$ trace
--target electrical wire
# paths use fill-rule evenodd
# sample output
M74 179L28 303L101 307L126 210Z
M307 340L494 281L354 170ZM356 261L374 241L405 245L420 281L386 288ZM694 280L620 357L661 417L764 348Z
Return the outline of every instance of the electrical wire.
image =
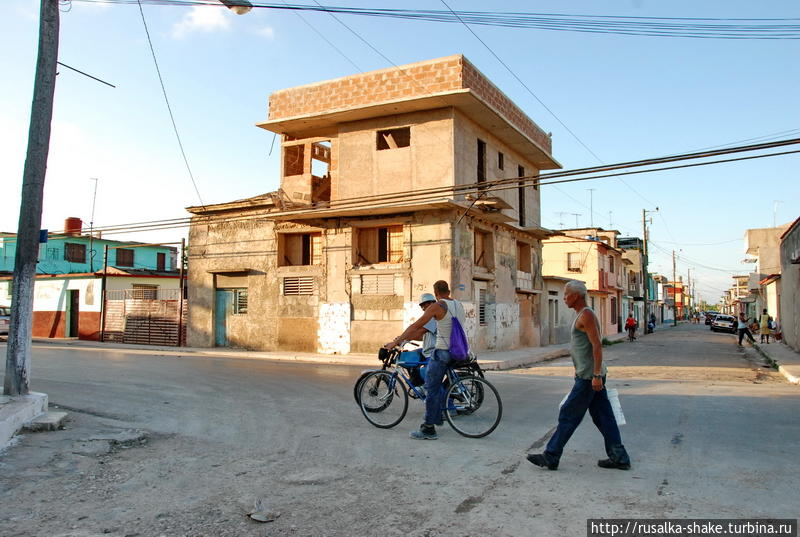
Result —
M138 4L148 43L152 55L158 78L166 104L169 115L183 159L193 186L201 205L204 206L204 204L198 188L184 149L177 126L168 97L163 79L149 31L142 6L142 2L147 0L136 0Z
M212 223L216 224L249 220L274 218L278 214L285 215L312 210L372 208L376 203L395 204L401 209L411 203L419 204L450 200L447 196L476 194L486 191L492 192L517 188L520 181L543 186L550 186L563 182L594 180L632 173L638 174L669 170L690 166L702 166L739 161L745 159L756 159L800 153L800 150L764 154L665 167L595 175L596 172L611 171L691 159L698 159L800 144L800 138L677 156L663 157L597 167L562 171L523 177L517 177L477 183L447 186L349 198L328 202L323 205L302 206L277 212L268 210L232 217L221 217L206 215L106 226L94 226L94 233L110 234L180 228L187 227L190 223L205 224ZM60 232L49 232L54 236ZM570 177L576 175L584 177Z
M254 9L311 11L439 23L466 23L476 25L539 30L635 36L710 39L760 39L769 40L800 39L800 25L797 18L698 18L676 17L647 17L584 15L553 13L459 11L395 9L383 9L297 4L278 4L262 2L251 2ZM218 6L215 0L73 0L91 3L118 4L131 4L141 1L151 5L174 6Z

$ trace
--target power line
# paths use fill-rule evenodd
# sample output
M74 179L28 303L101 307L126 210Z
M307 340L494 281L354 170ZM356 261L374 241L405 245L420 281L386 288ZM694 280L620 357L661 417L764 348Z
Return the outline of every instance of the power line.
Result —
M283 215L301 211L374 207L376 203L395 203L401 209L411 203L427 203L439 200L445 201L444 195L460 195L517 188L520 181L532 184L536 182L544 186L551 186L559 182L593 180L611 177L619 174L592 175L593 173L691 159L750 151L754 151L800 143L800 138L700 153L692 153L685 155L643 160L598 167L573 170L568 170L521 178L517 177L477 183L440 187L342 199L320 205L303 206L278 212ZM180 228L186 227L193 221L198 224L219 223L268 218L274 217L277 213L264 211L260 213L221 218L198 216L115 225L94 228L97 233L110 234ZM737 161L743 158L754 159L800 153L800 150L766 154L690 164L692 166L709 165ZM660 168L644 169L621 173L647 173L674 169L674 166ZM586 177L560 179L558 178L584 174ZM552 177L552 181L542 181L543 176L546 180Z
M156 55L142 7L142 2L147 0L135 0L137 1L148 42L162 91L171 121L183 159L201 206L204 206L204 204L188 161L170 104L165 87L164 83L158 63Z
M582 15L551 13L457 11L394 9L375 9L350 7L295 4L278 4L252 1L253 8L284 10L311 11L439 23L465 23L476 25L510 28L601 34L678 38L751 40L756 39L771 40L800 39L800 25L797 18L713 18L645 17ZM146 3L154 5L187 6L216 6L215 0L141 0ZM74 0L92 3L131 4L139 0Z

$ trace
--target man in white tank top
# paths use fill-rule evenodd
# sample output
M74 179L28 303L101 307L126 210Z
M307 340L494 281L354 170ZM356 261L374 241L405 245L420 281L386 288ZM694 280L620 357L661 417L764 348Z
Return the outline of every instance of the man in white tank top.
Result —
M415 439L435 440L439 437L434 426L443 424L442 411L445 394L443 387L443 381L448 367L451 361L449 350L449 345L453 313L463 325L465 320L463 305L450 297L450 289L447 281L441 280L434 283L434 292L437 302L427 307L421 317L411 325L399 336L383 347L390 349L402 342L408 340L433 318L437 324L436 347L433 355L428 362L425 385L426 395L426 409L424 422L419 429L411 432L410 436Z

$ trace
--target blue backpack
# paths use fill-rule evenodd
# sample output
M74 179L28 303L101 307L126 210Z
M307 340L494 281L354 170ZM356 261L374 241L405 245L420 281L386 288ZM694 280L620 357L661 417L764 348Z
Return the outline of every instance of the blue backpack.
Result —
M463 361L468 359L469 355L469 346L465 332L461 324L456 315L451 312L452 325L451 329L449 351L452 359L458 361ZM449 305L445 302L446 307L449 309Z

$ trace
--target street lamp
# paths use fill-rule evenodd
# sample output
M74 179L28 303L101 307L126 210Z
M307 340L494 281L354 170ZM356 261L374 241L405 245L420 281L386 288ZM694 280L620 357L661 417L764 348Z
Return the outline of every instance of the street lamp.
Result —
M247 13L251 10L253 6L249 1L245 0L219 0L220 2L231 10L238 15L243 15Z

